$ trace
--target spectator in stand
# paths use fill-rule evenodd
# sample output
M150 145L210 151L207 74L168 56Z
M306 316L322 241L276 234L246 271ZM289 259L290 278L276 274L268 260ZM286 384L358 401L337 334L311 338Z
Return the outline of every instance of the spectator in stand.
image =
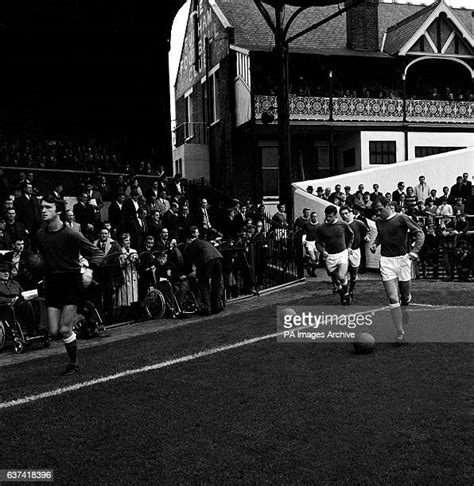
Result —
M134 177L135 178L131 178L130 183L130 185L125 191L126 196L131 197L134 192L138 192L138 196L143 196L143 192L139 184L139 183L138 179Z
M73 206L73 211L76 222L80 224L81 229L81 233L88 239L92 242L94 240L95 222L96 222L95 215L95 207L89 204L89 197L87 192L82 192L79 198L79 202Z
M54 184L52 192L56 200L64 200L64 196L62 195L64 188L62 183L59 182Z
M448 186L444 186L442 190L443 190L443 194L437 199L436 205L439 206L440 206L442 202L449 202L449 188Z
M159 195L159 197L156 203L157 207L161 214L162 215L167 211L169 210L170 206L166 190L162 190Z
M11 273L11 278L19 283L24 290L30 290L36 288L38 282L37 281L30 272L27 263L28 259L31 255L31 252L25 249L25 241L18 237L12 240L12 251L5 254L5 261L9 262Z
M416 204L412 211L412 215L418 219L421 218L425 218L429 216L430 214L426 209L424 202L422 200L418 200Z
M462 177L463 177L462 181L463 187L463 199L465 200L469 198L473 195L472 192L472 183L469 179L469 173L465 172Z
M69 227L73 230L80 233L81 231L81 225L75 221L74 212L71 210L67 210L65 213L65 226Z
M112 235L114 236L123 232L124 226L124 208L125 194L121 192L117 194L117 195L114 201L112 201L108 209L108 219L112 227Z
M460 197L459 197L455 199L455 203L452 206L453 210L453 214L456 215L458 212L463 215L465 214L465 206L462 201L464 200Z
M35 236L42 223L41 212L41 207L39 201L33 193L33 187L31 183L27 182L22 187L22 195L14 201L14 205L16 212L16 219L25 225L26 230L30 236L31 244L35 247Z
M151 187L146 191L145 196L148 203L152 203L153 199L155 201L160 197L160 193L159 180L155 178L152 183Z
M363 184L359 184L358 186L358 190L354 193L355 201L354 205L358 204L362 205L363 197L365 190L365 188Z
M311 185L307 187L306 190L309 194L313 194L314 192L314 190L313 185L312 187Z
M140 206L139 201L140 196L139 191L134 187L131 192L131 196L129 199L125 199L122 209L123 213L123 219L125 227L131 222L136 220L137 212Z
M170 244L169 233L167 228L162 228L158 239L155 238L155 246L157 251L168 251L170 248Z
M0 168L0 201L4 201L8 194L8 182L6 177L5 177L3 169Z
M385 195L385 197L390 204L393 202L392 199L392 194L389 192L388 191Z
M135 220L134 220L129 223L129 227L130 243L133 248L140 250L144 244L147 233L148 235L147 218L148 214L146 209L140 207L137 211Z
M419 255L420 259L420 265L423 278L427 278L427 267L433 267L433 278L438 279L439 263L439 256L440 234L432 218L427 218L427 224L423 228L425 235L425 241Z
M195 218L196 224L203 239L210 239L212 235L214 229L209 214L209 207L207 199L203 198L200 202L200 208L197 210Z
M433 217L437 215L437 207L434 203L430 198L428 198L428 202L425 207L426 212L431 216Z
M418 202L419 201L424 201L429 197L430 193L430 188L427 184L425 180L425 176L421 175L420 177L419 175L419 184L417 184L414 188L414 194L416 197Z
M316 196L320 198L323 198L324 194L324 190L320 185L318 188L317 186L317 191Z
M27 237L28 235L24 224L16 220L16 212L14 208L11 208L6 211L5 218L5 233L8 234L13 243L19 239L24 242L28 242Z
M120 266L122 270L122 276L123 282L116 290L114 306L116 309L129 310L132 305L138 302L138 274L137 270L138 262L138 254L136 250L131 247L131 241L129 233L123 233L120 237L121 250L119 257Z
M161 231L163 227L161 219L161 216L159 211L155 209L151 213L151 215L148 224L148 234L154 237L155 241L160 237Z
M377 184L373 184L373 191L370 195L370 199L373 203L378 197L384 196L383 195L379 190L379 185Z
M178 173L177 173L169 183L168 186L168 192L170 196L170 198L173 198L177 200L184 195L184 192L181 184L182 178L182 174Z
M104 206L104 204L101 193L93 188L92 182L88 181L85 186L85 192L87 193L90 205L94 207L96 225L100 226L101 222L101 210Z
M461 197L463 203L466 196L465 191L466 190L464 185L463 187L463 177L459 175L456 179L456 184L452 186L449 195L448 201L450 204L454 204L456 199L456 198Z
M12 242L9 235L5 232L5 223L2 221L0 221L0 250L5 251L10 251L11 249Z
M326 187L323 194L322 199L329 201L329 199L331 195L331 189L330 187Z
M405 196L405 190L404 192L405 186L404 182L400 181L397 185L397 189L392 193L392 201L398 204L400 203L400 197L403 193Z
M335 191L329 195L328 201L334 204L338 205L341 201L341 197L343 194L341 190L341 185L339 184L338 183L335 187Z
M406 213L406 207L405 202L406 196L405 194L401 194L400 197L400 199L398 203L393 202L394 206L395 204L396 212L402 213Z
M437 215L439 216L448 217L452 217L454 213L451 205L445 201L444 201L438 206L437 211Z
M458 232L455 228L454 222L448 220L442 222L441 227L441 233L442 237L441 241L441 245L443 249L443 254L447 277L445 280L450 281L454 281L455 261L455 252L457 241L458 236Z
M179 206L177 202L171 202L170 209L163 215L162 219L162 223L163 227L168 229L170 239L178 239L178 235L179 217L178 213L179 211Z
M239 230L236 219L236 216L238 212L236 208L232 207L227 210L227 214L222 226L223 237L226 239L235 239L237 236Z
M194 225L194 221L192 216L190 212L189 206L187 204L183 204L179 210L178 219L178 242L185 243L187 233L190 227Z
M110 194L110 189L105 176L102 175L98 177L96 189L101 195L103 200L109 201L111 193Z
M432 201L434 205L437 205L437 191L436 189L432 189L430 190L430 194L425 200L425 205L428 205L429 201Z
M346 197L345 204L352 208L356 201L356 199L355 195L352 195L351 192L351 187L347 185L347 186L344 187L345 195Z
M417 203L417 199L414 193L414 189L410 186L408 188L407 186L407 191L405 199L405 203L406 213L411 216L413 210L415 207Z

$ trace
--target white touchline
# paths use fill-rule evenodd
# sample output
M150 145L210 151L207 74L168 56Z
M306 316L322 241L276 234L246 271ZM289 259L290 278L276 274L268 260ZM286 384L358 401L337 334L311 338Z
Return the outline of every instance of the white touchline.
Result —
M280 332L249 339L228 345L214 348L206 350L193 354L151 365L140 368L132 369L99 378L37 394L6 402L0 402L0 410L6 409L33 402L43 399L61 395L70 392L129 376L163 368L208 356L218 353L223 352L255 343L261 341L277 337L284 332Z

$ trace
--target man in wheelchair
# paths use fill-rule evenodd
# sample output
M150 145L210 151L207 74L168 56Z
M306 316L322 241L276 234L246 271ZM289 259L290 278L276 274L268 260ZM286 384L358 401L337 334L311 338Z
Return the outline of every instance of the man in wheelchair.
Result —
M2 259L0 262L0 318L4 319L12 323L15 319L28 335L33 336L39 333L39 329L31 303L22 297L23 290L19 283L11 278L11 273L10 264Z
M168 256L166 251L156 252L156 258L154 268L155 287L162 292L166 299L170 299L172 308L176 307L173 303L173 295L176 300L178 305L178 309L172 309L176 314L180 314L187 296L190 292L190 287L186 275L178 269L178 267L172 262L168 260ZM169 294L171 290L172 295Z

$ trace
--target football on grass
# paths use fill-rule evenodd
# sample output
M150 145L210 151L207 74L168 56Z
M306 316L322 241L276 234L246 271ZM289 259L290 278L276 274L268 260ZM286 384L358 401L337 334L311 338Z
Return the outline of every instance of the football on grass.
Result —
M371 334L367 333L360 333L357 337L353 344L354 350L356 354L370 354L374 350L375 346L375 339Z

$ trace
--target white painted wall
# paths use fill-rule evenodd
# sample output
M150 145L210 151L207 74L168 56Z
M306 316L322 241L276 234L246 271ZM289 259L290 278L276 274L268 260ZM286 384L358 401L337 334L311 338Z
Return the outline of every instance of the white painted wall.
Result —
M373 183L379 184L381 192L392 192L396 189L398 181L404 181L406 185L417 185L419 175L424 175L429 187L437 189L439 194L445 185L452 186L457 176L467 171L472 178L474 170L474 147L465 149L411 160L395 164L379 166L373 166L369 169L316 180L304 181L295 183L294 187L304 191L308 185L312 185L315 189L319 186L334 188L335 184L349 185L354 193L360 183L364 184L365 188L371 192ZM306 193L308 197L312 196Z
M209 150L207 145L199 144L184 144L174 149L173 154L173 167L175 167L175 163L180 157L183 161L183 177L189 179L199 179L203 178L207 181L209 181Z

